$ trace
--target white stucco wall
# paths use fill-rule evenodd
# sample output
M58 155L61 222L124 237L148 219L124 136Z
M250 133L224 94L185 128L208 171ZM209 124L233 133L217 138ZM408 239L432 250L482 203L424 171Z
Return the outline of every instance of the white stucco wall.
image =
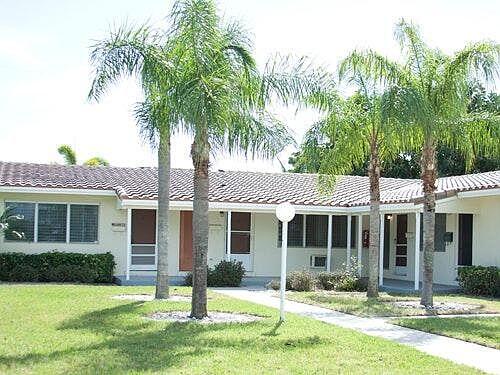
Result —
M92 253L111 252L115 258L116 265L115 274L125 273L126 263L126 231L120 232L116 232L112 231L111 223L126 223L126 210L117 210L117 198L108 196L88 196L59 194L33 194L1 193L0 198L1 210L3 211L6 202L14 202L18 201L46 203L90 203L99 205L98 236L98 243L71 243L29 242L7 241L1 235L0 244L0 252L19 251L30 253L37 253L57 250L58 251Z
M446 231L453 232L453 242L447 244L445 252L436 252L434 260L434 282L449 284L455 283L458 254L458 213L473 213L473 265L493 265L500 266L500 196L487 196L478 198L453 199L438 203L437 212L447 213L447 224ZM99 205L99 222L98 243L92 244L7 242L0 238L0 252L13 251L21 251L31 253L56 250L94 253L110 251L115 257L117 275L124 275L126 267L126 232L113 232L111 223L126 223L126 210L117 209L117 198L108 196L0 193L0 204L3 208L5 201L19 201L69 203L93 203ZM273 213L252 213L251 250L253 261L253 269L247 276L279 277L281 249L278 245L278 221ZM209 247L208 261L211 266L224 258L226 245L226 212L213 211L209 213ZM407 276L394 274L395 254L395 220L391 220L390 253L390 268L383 273L385 277L414 280L414 252L415 214L411 212L408 217L408 257ZM169 245L169 273L173 276L185 275L179 269L179 230L180 218L179 211L172 210L170 214ZM309 267L311 255L326 255L326 248L298 248L290 247L288 251L288 270L302 270L321 271ZM332 270L336 269L346 263L346 248L333 248L332 253ZM368 249L363 248L363 274L367 275ZM133 271L131 275L154 275L154 271ZM369 223L366 214L363 218L363 229L368 229ZM357 245L350 250L353 257L357 256Z

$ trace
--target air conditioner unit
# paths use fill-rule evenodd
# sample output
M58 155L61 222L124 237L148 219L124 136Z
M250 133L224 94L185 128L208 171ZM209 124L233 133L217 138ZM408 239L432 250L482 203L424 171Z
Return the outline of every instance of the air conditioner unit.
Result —
M327 257L324 255L311 255L310 260L310 267L313 268L319 268L326 269Z

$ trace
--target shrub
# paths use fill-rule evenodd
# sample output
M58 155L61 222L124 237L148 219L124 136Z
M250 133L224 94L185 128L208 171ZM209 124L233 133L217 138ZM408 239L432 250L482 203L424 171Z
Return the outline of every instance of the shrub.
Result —
M316 280L313 274L307 271L303 270L304 271L294 271L287 274L286 281L286 290L303 291L310 291L314 289L316 282Z
M266 284L266 289L279 290L280 288L280 281L275 279L272 280Z
M362 291L366 290L366 280L360 278L355 274L350 272L344 271L339 271L335 272L322 272L317 275L318 283L320 287L326 290L347 291Z
M482 266L467 266L458 268L458 281L460 286L465 293L475 295L493 296L496 297L500 296L500 268L493 266L488 267Z
M234 261L227 261L223 260L213 267L207 267L207 286L212 287L236 287L241 285L241 282L245 272L242 262ZM192 273L190 272L185 276L184 283L188 286L192 286Z
M0 254L0 280L4 281L59 282L102 283L111 283L113 280L113 275L115 264L112 253L98 254L70 253L64 252L47 252L38 254L10 253L4 253Z

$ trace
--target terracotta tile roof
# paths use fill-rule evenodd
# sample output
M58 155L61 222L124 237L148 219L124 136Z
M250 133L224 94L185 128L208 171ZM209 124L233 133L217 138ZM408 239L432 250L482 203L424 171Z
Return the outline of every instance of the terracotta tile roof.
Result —
M210 189L209 198L211 202L220 202L272 204L288 201L296 205L327 206L338 206L343 207L365 205L369 204L369 183L367 177L355 176L344 176L337 179L333 194L326 194L320 187L318 174L270 173L229 171L212 171L210 175ZM120 199L157 200L157 168L94 167L0 162L0 186L107 190L115 192ZM448 195L462 191L500 188L500 171L444 178L438 179L438 195ZM398 203L415 201L422 197L421 180L381 178L381 197L383 203ZM193 196L192 183L193 171L188 169L172 169L170 198L175 201L191 201Z

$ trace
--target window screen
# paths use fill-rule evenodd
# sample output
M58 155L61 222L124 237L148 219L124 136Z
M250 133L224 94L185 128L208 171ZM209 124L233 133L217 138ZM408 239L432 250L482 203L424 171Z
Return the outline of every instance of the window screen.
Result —
M334 215L332 218L332 247L347 248L347 216L338 216ZM351 247L356 247L357 221L357 217L352 215L351 220Z
M67 204L38 204L38 242L66 242L66 228Z
M5 239L11 241L34 241L34 229L35 207L35 203L6 202L6 206L10 211L10 215L18 215L23 218L13 220L9 222L9 227L9 231L5 232ZM16 231L24 236L21 238L11 232L10 230Z
M303 247L303 225L304 215L295 215L294 219L288 223L288 246L293 247ZM282 224L279 220L278 229L278 245L281 246L282 238Z
M98 205L80 205L72 204L70 207L70 242L98 242Z
M445 252L446 248L444 238L446 230L446 213L435 213L435 225L434 242L435 252ZM420 251L423 251L423 215L421 212L420 216L421 220L420 229Z
M306 215L306 247L327 247L328 229L328 216L324 215Z

